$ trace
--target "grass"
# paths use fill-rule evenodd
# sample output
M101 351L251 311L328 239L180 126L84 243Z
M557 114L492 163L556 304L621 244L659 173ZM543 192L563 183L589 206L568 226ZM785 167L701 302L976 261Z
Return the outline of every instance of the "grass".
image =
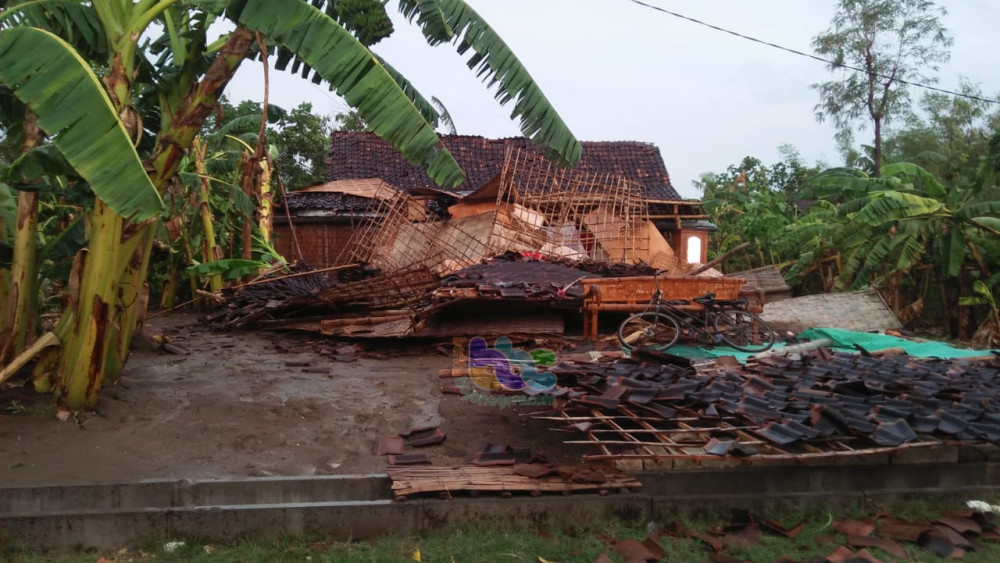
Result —
M242 563L284 561L333 562L393 562L418 560L428 562L524 562L543 563L592 562L601 554L608 553L612 562L623 560L601 540L601 535L616 539L644 539L667 522L628 525L620 521L580 524L567 521L563 526L550 530L530 528L496 529L480 524L424 537L392 536L368 542L338 542L312 537L289 537L267 541L247 540L225 545L189 539L172 549L167 548L167 542L150 543L137 549L124 549L116 553L79 553L59 556L2 549L4 542L0 541L0 560L7 559L15 563L49 563L150 561L161 562L238 562ZM844 544L844 537L832 528L834 520L868 517L884 512L912 521L930 521L950 510L962 508L961 503L934 503L919 499L896 502L889 506L853 503L838 505L831 511L784 506L755 512L755 516L776 520L789 527L801 522L803 531L793 539L764 532L757 546L730 546L725 553L738 560L758 562L775 561L784 556L799 561L826 556ZM710 550L701 540L663 536L660 542L666 554L664 561L708 561ZM730 512L701 512L678 515L678 522L690 530L706 534L717 532L732 521ZM1000 561L1000 544L983 542L978 549L967 554L963 561ZM914 561L927 562L944 560L912 544L904 544ZM881 561L893 561L892 556L875 548L868 550Z

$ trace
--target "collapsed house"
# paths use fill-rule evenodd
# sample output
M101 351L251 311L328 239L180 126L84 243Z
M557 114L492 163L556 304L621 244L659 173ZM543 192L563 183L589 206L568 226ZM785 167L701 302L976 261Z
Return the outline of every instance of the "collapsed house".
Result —
M494 141L474 137L446 138L445 142L468 171L471 189L452 194L433 187L428 178L370 135L335 134L329 183L287 196L287 222L276 230L280 251L317 269L243 287L215 317L226 326L301 329L332 336L365 337L506 337L536 339L564 334L566 317L583 318L584 336L596 336L599 311L626 313L645 309L653 291L651 273L666 270L666 298L689 298L712 290L720 298L745 298L782 330L796 322L834 327L857 317L861 329L894 327L890 311L874 292L845 296L788 299L788 286L773 267L729 277L697 277L690 274L706 267L707 235L698 203L679 201L654 146L622 143L623 155L656 155L627 174L614 173L587 160L571 171L552 164L519 139ZM713 357L703 363L665 354L624 359L617 350L599 360L591 354L561 357L550 369L558 384L543 392L555 408L534 414L573 436L566 441L596 450L584 459L625 462L629 468L711 462L827 460L878 453L897 456L906 451L930 450L952 442L1000 444L1000 415L992 403L998 365L961 360L915 361L903 356L879 358L820 350L798 356L757 358L745 366ZM588 155L608 156L612 144L584 144Z
M350 337L424 336L563 335L567 322L581 323L586 338L597 338L600 312L635 313L645 309L653 292L652 272L665 271L670 275L660 282L668 299L690 299L712 291L720 299L746 298L752 311L775 323L779 333L817 326L860 328L840 322L858 316L869 320L867 328L895 328L894 319L877 296L845 296L846 306L866 304L856 315L834 315L834 322L799 322L815 318L812 302L804 298L781 304L791 290L773 266L719 277L717 270L690 276L707 268L708 237L711 227L698 202L680 200L656 146L634 142L584 142L584 157L571 171L550 162L525 138L491 139L469 136L445 136L442 141L467 173L467 181L455 191L439 190L423 170L407 162L389 144L370 133L334 132L329 159L329 182L287 195L275 220L276 249L289 259L317 272L312 280L302 277L249 288L229 300L223 322L228 327L292 328Z
M331 182L287 195L284 213L276 213L276 247L279 252L328 276L328 282L316 281L312 300L293 287L296 299L280 300L272 293L263 298L230 299L226 325L305 329L341 336L448 336L468 334L562 334L566 315L579 315L584 296L583 279L646 275L659 270L681 275L694 264L705 263L708 233L699 203L679 199L656 147L634 142L584 143L585 157L572 171L552 163L526 139L493 140L461 136L444 137L444 142L467 172L469 190L448 193L435 187L426 173L402 159L390 145L370 134L335 133L329 162ZM475 310L470 320L459 313Z
M329 248L346 244L345 234L359 228L370 215L368 204L373 203L377 193L392 193L386 186L408 195L407 210L417 222L427 212L432 220L448 217L447 209L463 199L454 219L473 217L480 211L491 211L501 187L510 192L510 181L503 185L502 172L512 169L507 154L517 151L523 160L533 160L534 173L553 174L559 167L542 159L542 151L525 138L490 139L474 136L444 136L442 140L466 173L468 179L453 192L440 190L422 169L406 161L391 145L371 133L334 132L328 162L329 183L288 195L287 203L291 220L282 213L276 213L276 248L290 260L302 261L316 268L333 266L341 256L329 253ZM588 195L600 194L614 204L614 191L629 191L633 201L624 201L619 205L639 208L667 241L678 259L686 263L704 263L706 259L709 226L703 222L707 218L698 202L683 200L671 185L669 175L657 148L647 143L622 141L618 142L583 142L583 157L570 176L578 182L589 182ZM295 245L291 225L300 233L299 246ZM580 186L575 186L576 195L582 195Z

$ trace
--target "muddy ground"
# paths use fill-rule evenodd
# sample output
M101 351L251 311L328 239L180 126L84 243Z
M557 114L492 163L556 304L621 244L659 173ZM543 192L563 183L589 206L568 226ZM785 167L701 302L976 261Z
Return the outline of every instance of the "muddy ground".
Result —
M119 381L102 389L97 409L62 422L55 417L50 395L37 396L27 384L0 389L0 486L103 483L158 479L219 479L273 475L294 476L384 472L388 461L374 452L380 436L399 433L411 427L440 425L448 437L442 444L411 450L427 454L435 465L469 462L484 442L527 445L554 462L573 463L589 451L560 444L566 435L550 430L546 423L522 415L540 407L503 408L471 404L456 395L441 393L438 371L453 366L448 346L400 341L363 344L365 350L352 361L339 361L330 354L335 342L304 333L251 332L215 332L204 326L194 314L172 314L150 320L156 330L191 352L185 356L150 348L134 350Z

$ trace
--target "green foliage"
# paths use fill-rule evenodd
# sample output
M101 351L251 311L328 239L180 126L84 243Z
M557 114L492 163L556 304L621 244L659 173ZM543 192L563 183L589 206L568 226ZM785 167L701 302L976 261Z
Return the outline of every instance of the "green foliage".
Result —
M959 300L959 304L963 306L988 305L995 314L998 308L996 296L993 293L993 289L997 284L997 275L990 280L992 283L988 284L982 280L976 280L973 285L973 291L975 295L962 297Z
M745 254L732 257L722 265L724 271L735 271L785 262L790 259L792 250L786 243L783 234L785 227L793 222L797 214L797 203L808 181L817 171L802 164L793 149L785 148L786 160L767 167L758 159L746 156L740 164L730 166L725 173L704 175L698 186L704 193L703 206L718 228L711 238L709 254L718 255L744 242L751 241L751 247Z
M428 174L442 186L453 187L464 181L464 174L447 150L439 148L439 141L431 126L414 110L413 105L390 75L351 34L311 6L301 2L279 4L260 0L250 0L245 3L232 3L227 10L229 16L251 29L262 33L274 41L295 52L321 76L328 81L347 102L369 120L372 131L393 144L410 161L427 168Z
M15 193L7 184L0 182L0 246L12 240L14 236L17 211L17 205ZM3 257L2 250L0 250L0 265L5 264Z
M187 268L185 272L187 276L207 277L218 274L223 275L224 279L231 280L239 279L245 276L256 274L260 271L262 267L266 267L270 264L261 261L230 258L195 265Z
M5 116L0 110L0 166L5 166L11 163L18 155L21 140L18 131L10 129L17 126L16 123L9 124L3 123ZM0 85L0 104L2 104L4 94L3 92L4 88ZM19 115L24 115L22 110ZM15 118L10 120L16 122Z
M0 59L10 62L0 65L0 82L9 85L16 96L33 109L42 128L54 138L56 145L76 171L87 180L100 198L121 215L137 220L145 220L158 214L162 208L162 202L144 169L117 112L109 101L99 80L73 47L52 33L36 28L16 27L0 31ZM73 99L73 104L65 103L66 98ZM89 108L84 112L79 112L80 107ZM34 56L44 51L45 57Z
M20 189L32 189L32 186L24 185L28 182L39 179L45 176L76 176L76 171L54 144L43 144L27 152L19 154L11 163L2 170L2 179L14 185L22 184Z
M356 110L349 110L333 116L337 126L337 130L343 131L360 132L365 132L369 130L366 122Z
M428 120L398 77L389 72L367 47L392 31L382 0L291 0L284 2L260 0L115 1L34 0L6 3L0 14L0 125L8 178L24 189L27 178L45 174L43 181L29 185L45 195L60 189L58 199L41 200L37 233L33 221L23 221L11 270L19 273L13 284L35 277L34 239L45 245L49 228L62 229L67 237L50 239L61 249L75 240L82 227L66 228L92 208L85 230L89 241L76 299L55 330L63 346L40 362L42 387L55 387L72 408L94 406L102 380L120 375L134 327L142 316L142 294L150 263L166 264L178 251L163 241L169 238L180 246L187 264L193 263L201 247L201 262L216 262L219 245L210 242L214 216L206 214L203 240L197 241L198 232L184 229L186 214L232 198L237 183L251 193L250 179L233 177L232 155L245 156L244 147L254 145L253 131L240 131L250 120L232 124L233 132L219 135L209 159L220 165L223 177L193 198L191 171L178 182L179 171L207 117L242 60L255 48L254 33L279 52L276 63L282 69L294 53L293 71L304 63L315 69L314 77L326 80L373 130L443 186L456 186L464 176L434 131L436 120ZM443 19L456 31L460 51L474 50L470 65L495 86L500 103L511 102L525 132L568 164L578 161L581 148L519 62L480 17L460 0L421 1L421 10L439 11L439 17L420 17L416 23L428 30ZM40 126L61 154L65 164L46 146L18 160L17 139L27 130L24 106L30 107ZM237 29L209 46L207 39L211 23L223 16L235 21ZM246 199L229 202L225 219L247 218L249 206ZM21 313L35 307L4 299L4 306ZM168 219L162 240L153 241L160 219ZM17 315L16 330L24 336L25 315ZM235 250L235 229L230 229L229 250ZM34 289L7 293L3 295L33 295ZM227 272L247 266L229 262ZM273 249L261 248L262 256L274 255Z
M102 58L106 56L108 44L103 25L94 10L80 2L75 0L15 0L7 3L8 7L0 16L0 20L9 25L29 26L48 30L64 39L88 59Z
M316 115L310 103L302 103L275 124L268 134L269 140L277 147L278 155L274 162L275 168L282 180L286 190L291 191L326 182L326 171L325 158L329 148L331 126L329 117Z
M572 166L580 160L582 148L527 71L499 35L470 7L463 0L438 0L438 5L448 26L454 31L458 45L458 52L463 55L470 50L474 53L467 61L467 66L491 86L498 85L495 97L501 104L514 103L511 117L520 120L522 134L547 149L547 155L553 159ZM428 43L434 45L440 41L432 35L424 33ZM427 26L418 20L418 25Z
M990 152L989 143L992 135L1000 129L1000 108L980 100L930 92L922 98L920 105L921 115L912 117L905 127L888 136L885 141L885 157L887 162L912 162L920 166L943 182L965 187L981 182L979 165ZM963 82L960 89L962 93L975 98L986 98L981 89L967 82Z
M802 250L798 262L788 273L793 277L819 273L826 264L825 288L858 289L871 284L889 284L896 306L925 297L932 280L937 280L945 301L938 303L940 319L952 313L948 304L961 305L960 297L969 293L977 282L985 279L1000 260L996 225L1000 225L1000 201L983 196L989 186L977 185L962 187L957 183L945 183L925 169L912 163L896 163L883 166L881 177L871 177L861 171L838 169L825 171L815 182L817 192L825 194L830 200L787 229L790 241ZM922 271L923 284L916 284L911 272Z

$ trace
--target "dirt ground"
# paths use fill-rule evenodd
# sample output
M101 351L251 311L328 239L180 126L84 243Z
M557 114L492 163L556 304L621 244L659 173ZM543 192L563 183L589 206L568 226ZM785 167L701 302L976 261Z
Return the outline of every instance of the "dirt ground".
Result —
M294 476L383 472L388 462L374 452L380 437L415 427L439 425L448 437L441 445L411 449L413 453L426 453L435 465L456 464L471 460L484 442L532 446L534 452L561 463L575 463L585 451L560 444L563 435L520 413L539 411L539 407L503 408L471 404L456 395L441 394L438 370L451 367L452 358L431 343L362 343L366 351L347 363L322 352L335 343L310 334L265 332L215 332L202 325L194 314L173 314L152 319L153 327L190 351L188 356L153 350L134 350L118 383L102 389L98 409L61 423L54 415L50 395L37 396L28 385L0 389L0 486L126 482L155 479L217 479L273 475Z

